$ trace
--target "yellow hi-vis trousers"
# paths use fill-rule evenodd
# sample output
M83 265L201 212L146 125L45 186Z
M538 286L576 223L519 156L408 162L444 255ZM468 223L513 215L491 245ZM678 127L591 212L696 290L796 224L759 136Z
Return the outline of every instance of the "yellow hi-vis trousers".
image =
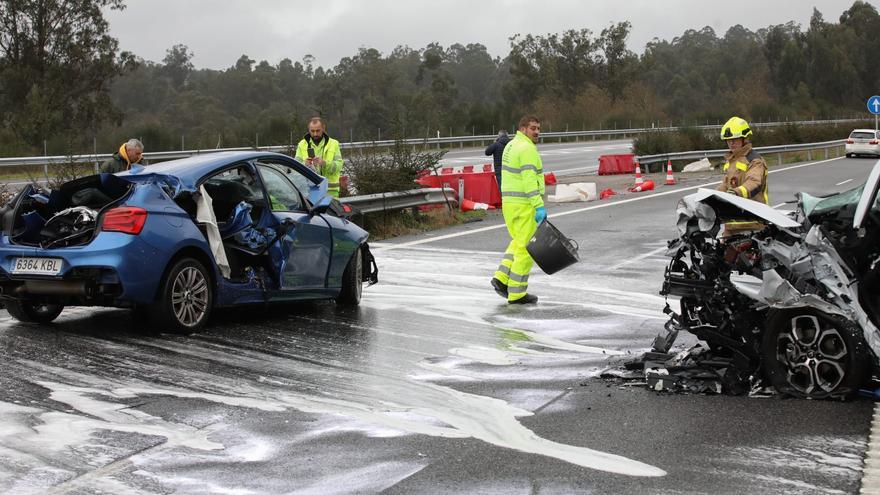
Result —
M527 294L528 280L534 262L526 249L526 245L534 235L538 225L535 220L535 209L529 204L502 204L502 211L508 231L512 239L507 248L500 265L493 276L508 286L508 301L513 301L522 298Z

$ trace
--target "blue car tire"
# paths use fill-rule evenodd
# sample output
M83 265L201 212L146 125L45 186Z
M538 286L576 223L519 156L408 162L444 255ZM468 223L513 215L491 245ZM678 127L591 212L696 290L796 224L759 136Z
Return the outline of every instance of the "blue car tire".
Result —
M22 322L46 324L55 320L63 310L65 306L58 304L51 304L25 300L6 300L5 306L10 315L17 320Z
M163 281L157 302L155 314L161 327L157 330L181 334L188 334L199 331L207 324L213 308L214 298L214 293L212 280L208 271L200 261L186 256L175 263Z
M360 246L354 253L345 268L342 278L342 287L339 295L336 299L337 304L348 306L357 306L361 298L363 287L363 258Z

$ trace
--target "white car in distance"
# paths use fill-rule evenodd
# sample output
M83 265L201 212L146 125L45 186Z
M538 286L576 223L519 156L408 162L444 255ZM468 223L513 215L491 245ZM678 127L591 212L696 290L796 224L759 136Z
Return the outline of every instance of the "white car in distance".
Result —
M847 159L856 155L873 155L880 156L880 132L870 129L854 129L851 133L846 142L845 148L845 152Z

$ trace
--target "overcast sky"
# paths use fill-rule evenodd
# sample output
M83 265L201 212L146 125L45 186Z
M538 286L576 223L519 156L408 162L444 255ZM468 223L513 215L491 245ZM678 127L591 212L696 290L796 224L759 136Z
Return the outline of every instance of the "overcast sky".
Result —
M242 53L257 61L266 60L274 65L284 58L299 62L307 53L316 57L316 65L333 68L342 57L354 55L359 47L373 47L387 55L397 44L419 49L434 41L443 45L477 43L485 45L492 56L505 56L509 51L509 37L518 33L545 34L585 28L597 33L612 23L628 20L632 25L629 47L640 54L646 43L655 38L671 40L687 29L699 29L708 25L720 36L732 25L741 24L753 30L794 20L806 28L814 7L818 8L827 21L837 22L841 13L852 5L853 0L736 0L730 3L700 0L550 0L540 1L432 0L321 1L269 0L127 0L126 10L107 12L112 35L119 39L121 48L149 60L160 62L169 47L181 43L187 45L194 54L193 62L196 68L230 68Z

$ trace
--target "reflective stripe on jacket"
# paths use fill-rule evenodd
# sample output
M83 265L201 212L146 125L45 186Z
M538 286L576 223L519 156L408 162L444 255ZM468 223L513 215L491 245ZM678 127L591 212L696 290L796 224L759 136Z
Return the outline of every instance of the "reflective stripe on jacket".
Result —
M769 200L768 174L766 163L762 157L752 149L752 144L746 144L734 154L728 153L725 157L727 161L722 168L725 174L722 184L717 189L722 191L735 190L739 196L768 204Z
M312 141L311 136L307 134L304 137L298 144L295 157L304 164L308 156L308 148L311 147L315 149L315 156L323 159L325 164L315 169L318 174L324 177L328 180L328 193L333 197L338 198L340 190L340 177L343 167L343 159L338 141L330 137L325 133L318 143Z
M535 144L524 134L518 131L516 135L505 147L502 158L502 179L501 188L502 204L530 204L534 209L544 205L542 197L545 192L545 184L542 163Z

